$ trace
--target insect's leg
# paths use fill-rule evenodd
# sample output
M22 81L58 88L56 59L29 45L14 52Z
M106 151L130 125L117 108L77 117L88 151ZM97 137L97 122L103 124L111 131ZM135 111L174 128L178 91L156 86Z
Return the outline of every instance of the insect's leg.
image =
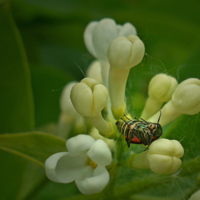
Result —
M130 134L127 142L128 146L129 147L130 147L131 139L133 138L134 132L132 129L130 132Z
M137 121L141 121L136 117L133 118L136 119Z
M132 121L132 119L128 118L124 113L124 117L129 120Z
M148 145L144 151L148 150L149 146Z
M122 120L126 123L127 123L123 118L119 118Z
M142 118L139 118L146 124L148 124L150 123L146 121Z
M146 139L144 133L140 131L136 131L139 133L140 138L142 142L142 145L143 143L146 147Z
M129 148L128 138L127 136L126 141Z
M122 121L128 125L127 121L122 118L120 118ZM132 121L131 119L130 121ZM127 117L127 119L128 119L128 118Z
M144 151L147 150L152 142L152 138L151 133L149 129L145 130L144 129L144 134L147 147Z

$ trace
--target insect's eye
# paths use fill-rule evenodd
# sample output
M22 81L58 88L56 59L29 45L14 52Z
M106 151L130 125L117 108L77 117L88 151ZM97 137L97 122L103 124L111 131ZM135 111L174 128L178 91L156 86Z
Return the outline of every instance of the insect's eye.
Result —
M162 134L162 128L160 124L158 124L156 129L153 130L153 135L156 137L160 137Z

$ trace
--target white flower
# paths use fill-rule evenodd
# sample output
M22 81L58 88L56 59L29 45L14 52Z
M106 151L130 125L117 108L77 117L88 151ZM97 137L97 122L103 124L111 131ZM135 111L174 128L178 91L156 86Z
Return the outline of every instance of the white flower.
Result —
M90 53L101 62L102 72L103 81L105 86L108 87L108 82L109 64L107 60L107 54L108 48L111 42L116 38L120 36L136 35L137 33L135 27L131 24L129 23L125 23L122 27L121 25L117 25L113 19L108 18L104 18L98 22L96 21L89 23L84 32L84 41L87 48Z
M116 119L118 119L124 115L126 107L125 100L125 92L126 84L130 69L138 64L142 61L145 52L145 48L143 42L137 36L133 35L129 35L128 37L119 37L112 41L112 42L109 47L108 52L108 60L110 64L109 81L109 89L112 108L113 115L114 115Z
M97 193L103 190L109 181L109 174L105 166L110 164L112 161L112 156L110 151L107 145L104 141L100 139L96 141L91 136L87 135L79 135L69 139L66 143L66 146L69 152L62 152L54 154L47 159L45 163L45 170L47 177L51 180L55 182L62 183L69 183L75 181L78 188L83 194L88 194Z
M158 74L152 78L149 84L148 90L148 94L149 96L146 102L145 107L141 116L141 118L146 119L147 119L152 116L157 112L159 111L163 104L163 103L167 102L172 99L172 95L178 85L178 84L177 80L175 78L165 74Z
M146 169L151 169L154 173L159 174L171 174L177 171L181 164L182 163L180 159L184 154L184 150L181 144L176 140L170 140L162 138L155 141L150 145L149 150L141 153L132 155L129 159L129 164L132 168L137 169L135 168Z
M163 126L174 120L182 114L186 114L191 115L197 114L200 110L200 80L196 78L190 78L180 83L177 87L175 91L172 96L172 99L167 103L165 105L161 110L162 114L161 118L160 123ZM156 122L158 118L160 113L158 111L155 115L148 119L148 121L152 122Z
M84 32L84 38L85 44L88 50L92 55L98 59L108 60L107 59L107 51L110 44L114 39L120 36L136 35L137 33L135 27L131 24L129 23L125 23L122 27L121 25L117 25L113 19L108 18L104 18L98 22L96 21L90 22L87 26Z

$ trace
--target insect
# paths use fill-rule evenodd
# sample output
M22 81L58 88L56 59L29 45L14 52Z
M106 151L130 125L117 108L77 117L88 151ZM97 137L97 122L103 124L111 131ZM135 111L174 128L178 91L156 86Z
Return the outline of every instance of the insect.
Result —
M161 112L160 110L160 115L158 119L157 123L154 123L148 122L143 119L142 118L138 119L135 117L134 116L134 120L129 119L126 115L124 115L126 119L125 121L122 117L122 121L118 121L117 120L116 125L119 131L126 139L126 140L128 147L130 147L130 143L141 144L143 144L148 147L144 150L147 150L151 143L159 138L162 134L162 128L160 124L159 123L161 116Z

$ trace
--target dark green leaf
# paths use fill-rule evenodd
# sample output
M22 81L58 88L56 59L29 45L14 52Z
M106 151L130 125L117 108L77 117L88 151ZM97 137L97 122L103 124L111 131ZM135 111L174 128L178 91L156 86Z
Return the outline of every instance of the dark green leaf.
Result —
M67 151L66 147L65 146L65 140L62 139L51 135L38 132L33 133L15 134L5 134L0 136L0 149L5 150L3 151L9 152L18 156L23 157L43 167L43 164L48 157L53 154L59 152Z
M0 133L8 133L30 131L34 130L34 112L32 92L30 80L30 75L29 68L20 35L16 26L13 20L8 5L0 6L0 25L1 29L0 34L0 54L1 52L0 61L0 81L1 85L0 92L1 96L0 101L0 107L1 113L0 118L1 124Z
M181 141L180 142L184 148L185 153L182 159L184 160L182 161L186 161L193 158L200 156L200 147L199 143L200 139L199 129L200 125L200 116L199 114L197 115L192 115L194 116L187 115L183 115L181 116L173 123L172 124L168 130L163 136L169 139L175 139L179 141Z
M36 125L37 129L38 127L46 124L51 122L55 122L57 123L59 117L60 111L60 106L59 104L61 93L64 87L69 81L74 81L73 77L69 74L62 70L57 69L43 66L44 65L32 65L30 69L31 69L31 72L33 91L35 106Z

